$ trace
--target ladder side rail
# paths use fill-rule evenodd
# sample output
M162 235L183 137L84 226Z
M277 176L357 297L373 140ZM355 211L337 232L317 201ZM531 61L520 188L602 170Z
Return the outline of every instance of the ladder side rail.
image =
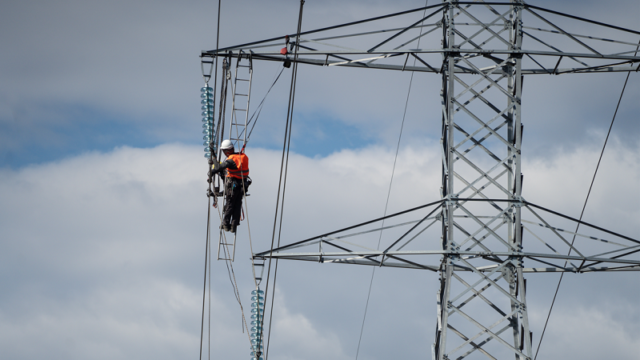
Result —
M243 51L240 49L238 56L236 64L234 83L233 89L232 106L231 112L232 114L230 123L229 134L230 141L233 137L233 132L235 127L236 134L238 134L237 123L236 102L236 98L238 82L238 72L240 63L241 63Z
M218 245L218 249L217 260L229 260L233 262L235 259L236 239L235 232L234 235L233 243L227 242L226 237L221 229ZM221 257L221 250L224 246L223 253L227 255Z
M249 69L249 80L247 96L247 104L245 114L245 120L243 132L242 146L241 149L244 149L247 139L247 129L249 114L250 106L250 102L252 82L253 68L252 56L251 51L248 56L249 66L248 71Z
M233 262L235 260L236 244L237 235L237 231L233 233L234 235L233 243L232 248L233 248L232 251L231 261Z

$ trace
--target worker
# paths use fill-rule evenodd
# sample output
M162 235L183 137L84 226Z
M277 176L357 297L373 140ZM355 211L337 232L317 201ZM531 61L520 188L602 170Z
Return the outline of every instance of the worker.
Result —
M216 163L212 167L212 173L216 173L225 178L225 188L224 192L225 200L223 211L223 219L220 227L221 229L235 233L240 220L242 205L242 198L246 192L251 182L249 176L249 158L242 152L236 154L233 143L229 140L224 140L220 147L227 159L216 166ZM223 174L226 169L226 176Z

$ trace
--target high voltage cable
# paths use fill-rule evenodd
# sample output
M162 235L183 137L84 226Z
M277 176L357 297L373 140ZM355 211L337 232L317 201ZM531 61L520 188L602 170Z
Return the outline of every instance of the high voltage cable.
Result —
M630 73L628 71L619 99L602 148L588 191L579 219L581 222L583 217L594 182L607 144L619 107L629 79ZM551 313L557 297L558 292L564 276L564 272L562 272L557 285L552 302L550 307L536 352L534 359L536 359L541 346ZM567 256L569 256L576 238L576 234L574 234L570 249ZM577 233L581 223L579 221L574 232ZM637 55L639 44L636 49L635 55ZM567 260L565 260L565 268L567 264Z
M398 139L391 177L386 200L383 216L386 216L395 170L400 145L407 111L409 98L411 93L412 83L415 72L411 71L411 75L408 90L401 126L400 133ZM376 267L373 267L364 312L355 358L357 360L359 355L359 351L363 334L368 308ZM420 30L420 35L418 38L417 48L419 46L422 34L422 27ZM379 248L383 231L380 231L379 242L378 240L377 251ZM384 227L384 218L380 227ZM414 57L414 67L417 60ZM428 0L427 0L425 6L428 6ZM423 15L426 14L426 8Z
M203 336L204 330L205 301L206 297L207 272L208 256L209 252L210 226L210 218L211 200L212 199L208 198L208 204L207 206L208 210L207 223L206 238L205 261L204 281L203 290L203 298L202 311L201 326L200 349L200 360L202 359Z
M208 246L208 255L207 255L209 259L208 264L208 275L209 273L208 280L209 285L208 304L208 359L210 360L211 356L211 302L212 304L211 298L212 292L211 281L212 283L211 276L211 272L212 274L211 268L212 264L211 257L211 246ZM208 209L209 213L211 208L209 205ZM211 228L208 226L209 230ZM210 236L209 237L210 240Z
M264 103L268 95L279 79L281 75L285 68L283 66L270 87L268 90L260 103L249 120L247 125L249 125L253 120L253 124L251 128L251 129L247 135L247 144L248 142L250 137L261 113L263 106ZM254 119L255 116L255 121Z
M286 186L286 182L291 138L291 134L296 85L298 64L297 60L300 41L301 26L303 14L303 6L305 1L301 0L299 14L297 30L296 43L294 54L294 63L293 65L286 124L285 125L285 133L281 163L280 175L276 205L269 261L267 276L267 281L265 287L265 309L268 292L273 251L275 239L275 231L277 226L278 212L278 206L280 205L280 219L278 237L278 248L280 243ZM267 340L264 359L268 360L270 340L275 288L277 277L277 270L278 260L276 259L274 274L274 282L273 286ZM282 185L282 202L280 203L280 197L281 183ZM283 177L283 168L284 170L284 180ZM264 332L263 327L260 331Z
M208 203L207 228L205 262L204 284L203 295L203 307L201 325L200 358L202 360L203 335L204 329L204 321L207 278L209 279L209 323L208 344L209 342L208 354L210 359L211 345L210 347L211 333L210 327L211 319L211 258L210 254L211 250L210 243L210 219L211 201L209 198ZM233 288L234 295L240 307L243 326L248 329L244 315L243 307L241 301L234 270L230 260L225 260L225 262L230 282ZM227 247L222 246L226 259L230 258L231 254ZM222 219L219 208L218 209L218 214L221 221ZM248 341L251 346L251 339L249 336Z
M210 253L210 224L211 202L211 198L208 196L208 202L207 209L208 207L207 223L205 263L204 277L203 296L200 345L199 358L202 360L202 352L204 328L205 304L207 281L207 270L209 270L209 284L211 283L211 263L209 255ZM208 357L210 360L211 346L211 330L210 326L211 322L211 285L209 285L209 296L208 343ZM219 48L220 20L221 0L219 0L218 3L216 34L216 52ZM214 64L211 64L215 67L214 76L214 95L213 93L214 105L217 91L217 88L218 58L216 57ZM212 182L209 182L209 190L211 192ZM213 151L212 152L212 157L215 157ZM210 139L212 142L214 139Z
M224 254L223 254L230 282L234 291L234 294L239 305L241 312L241 316L243 328L247 328L247 338L251 348L251 338L249 334L249 328L246 322L246 319L244 315L244 309L241 300L241 298L236 279L231 258L231 250L229 250L227 241L225 233L221 231L222 240L224 241L224 245L222 247ZM220 222L222 222L222 215L219 208L217 208Z

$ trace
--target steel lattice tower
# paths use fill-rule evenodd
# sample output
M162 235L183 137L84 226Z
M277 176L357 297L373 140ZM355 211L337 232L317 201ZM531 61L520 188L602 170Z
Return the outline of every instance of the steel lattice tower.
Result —
M441 76L442 130L441 134L442 178L440 199L429 204L255 254L253 258L261 260L272 258L418 269L440 273L440 287L437 292L437 329L432 348L433 358L438 360L471 358L532 359L532 343L527 312L525 274L555 272L640 271L640 241L572 218L526 201L522 196L521 148L522 140L522 88L524 76L638 71L640 60L637 49L640 32L587 20L526 4L521 0L502 2L468 2L445 0L439 4L351 23L290 35L292 47L299 44L298 58L281 54L283 36L202 53L203 57L237 57L241 50L250 54L253 60L283 61L322 66L335 66L433 73ZM550 20L549 16L573 22L594 33L580 34ZM381 230L386 234L385 248L373 250L377 241ZM601 31L610 31L613 40L594 36ZM411 48L419 38L427 44L420 48ZM524 15L534 24L525 27ZM578 224L581 232L569 230Z

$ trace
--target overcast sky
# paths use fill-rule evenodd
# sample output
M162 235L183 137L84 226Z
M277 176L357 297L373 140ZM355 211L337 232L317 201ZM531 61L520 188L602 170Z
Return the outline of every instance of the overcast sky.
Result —
M205 161L202 150L199 92L202 83L199 52L215 48L217 1L59 1L6 1L0 8L0 286L0 357L8 359L194 359L198 357L207 207ZM411 73L299 67L290 173L282 241L289 242L382 215ZM523 103L525 199L578 218L626 74L535 76L526 78ZM371 273L368 267L280 261L270 352L274 359L354 359ZM635 273L566 275L538 359L636 359L640 345L640 277ZM408 358L429 359L435 321L436 273L380 268L376 273L359 359ZM640 229L640 124L640 73L631 74L584 219L638 239ZM440 159L437 146L440 134L439 75L415 74L388 212L397 211L439 199ZM248 151L254 183L248 202L254 250L268 250L272 228L290 73L286 71L268 98ZM278 36L296 31L298 1L222 1L221 46ZM240 313L223 261L212 263L212 358L249 358L247 335L242 333ZM306 1L303 30L419 7L424 1ZM635 0L530 2L541 6L639 31L640 4ZM558 275L530 275L528 301L532 332L537 345ZM245 308L252 288L246 230L241 228L234 270ZM261 99L281 65L272 62L256 66L253 99Z

